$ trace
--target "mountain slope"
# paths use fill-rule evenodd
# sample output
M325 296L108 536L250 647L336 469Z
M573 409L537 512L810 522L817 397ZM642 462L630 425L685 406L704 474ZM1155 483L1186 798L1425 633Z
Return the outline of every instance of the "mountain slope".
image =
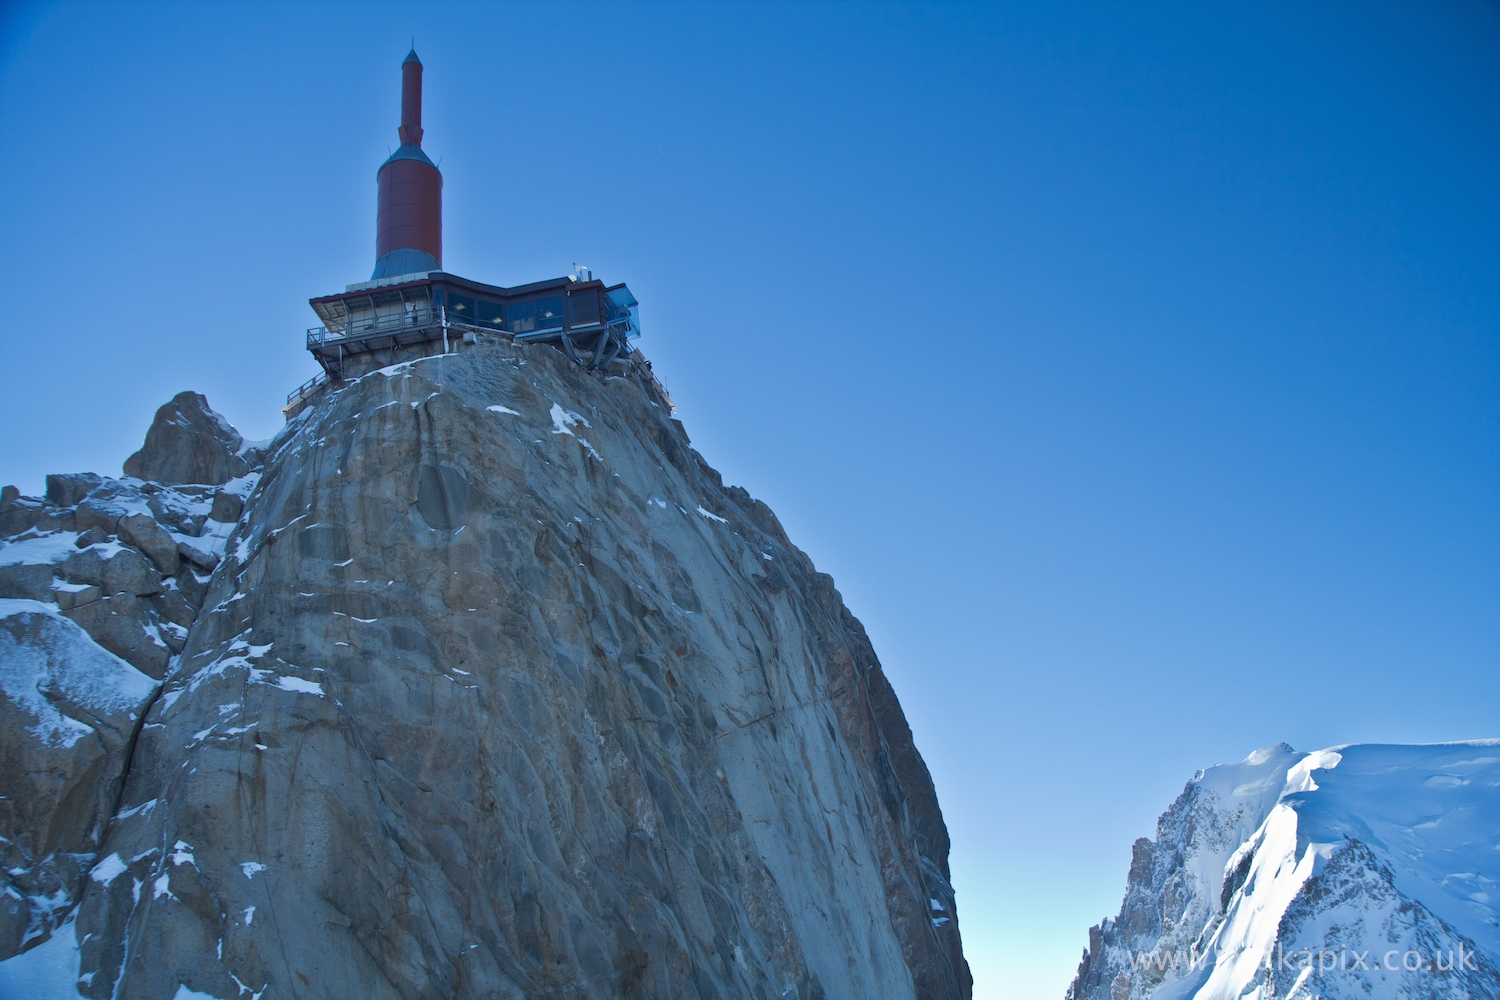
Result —
M1138 840L1122 912L1090 931L1090 944L1068 996L1072 1000L1154 998L1323 997L1500 997L1500 895L1500 740L1418 746L1355 745L1301 754L1284 745L1255 752L1243 762L1201 771L1159 822L1156 841Z
M191 626L140 729L123 792L75 918L82 994L92 997L236 996L401 997L949 998L970 995L947 870L947 836L928 774L862 628L764 505L722 482L693 450L648 377L586 374L553 348L495 344L376 371L313 403L272 443Z

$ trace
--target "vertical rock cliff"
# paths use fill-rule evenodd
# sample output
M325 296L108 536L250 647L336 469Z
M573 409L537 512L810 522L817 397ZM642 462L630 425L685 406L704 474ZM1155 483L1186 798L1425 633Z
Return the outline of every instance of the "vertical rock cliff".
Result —
M862 627L766 508L705 465L646 372L606 377L577 368L553 347L492 344L375 371L313 401L262 452L189 397L168 404L124 479L81 478L47 502L7 495L1 566L14 565L14 649L51 649L58 664L98 658L114 686L77 711L93 756L41 761L52 791L22 791L37 807L5 815L7 843L32 837L14 868L48 875L12 876L13 915L0 954L71 959L82 996L595 998L962 998L971 995L947 868L948 838L928 773ZM63 750L37 731L61 671L27 652L31 681L6 681L2 739L8 759ZM39 843L37 813L68 817L62 841Z

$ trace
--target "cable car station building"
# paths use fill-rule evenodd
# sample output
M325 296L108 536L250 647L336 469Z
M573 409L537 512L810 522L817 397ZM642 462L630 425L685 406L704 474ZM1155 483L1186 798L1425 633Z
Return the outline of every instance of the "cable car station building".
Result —
M376 264L370 281L348 286L344 292L309 300L322 325L308 330L306 344L323 372L288 396L288 415L321 385L357 376L393 362L440 351L444 354L491 334L516 342L553 342L577 364L593 371L631 363L631 339L639 336L638 303L624 284L608 286L581 267L571 275L508 288L473 281L442 271L442 175L422 150L421 105L422 65L413 49L402 65L401 145L377 171L378 198Z

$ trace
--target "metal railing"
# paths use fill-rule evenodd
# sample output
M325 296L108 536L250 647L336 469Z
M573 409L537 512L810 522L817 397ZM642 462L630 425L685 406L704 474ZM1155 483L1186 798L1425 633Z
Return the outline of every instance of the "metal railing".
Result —
M477 322L470 318L456 318L441 311L431 314L424 311L419 313L379 315L347 324L343 330L330 330L323 325L306 330L306 345L308 349L360 341L403 332L448 327L511 335L520 341L555 338L566 330L571 333L584 334L605 328L624 339L638 332L628 315L607 318L603 321L568 327L561 325L526 331L511 331L501 325Z
M315 390L330 381L330 376L325 372L320 372L287 395L287 405L290 405L309 395Z
M620 354L629 359L629 363L653 386L672 412L675 407L665 387L651 369L651 364L632 352L627 339L631 326L627 320L616 321L569 329L567 333L590 333L602 328L618 342L619 350L610 352L611 360ZM345 342L378 335L384 331L349 335L328 330L320 326L306 330L308 347ZM327 371L321 371L286 395L288 407L307 397L333 380ZM486 332L487 328L464 322L443 322L440 318L435 322L391 327L401 329L420 329L427 326L451 329L470 329ZM565 331L560 328L537 332L543 334L560 335ZM520 344L532 338L523 335L513 338ZM585 362L568 350L569 355L581 365ZM565 349L572 348L571 340L564 339Z
M442 325L441 318L426 310L410 313L396 313L359 318L346 324L343 330L330 330L322 326L307 329L307 345L309 349L318 346L365 339L408 330L418 330L429 327Z

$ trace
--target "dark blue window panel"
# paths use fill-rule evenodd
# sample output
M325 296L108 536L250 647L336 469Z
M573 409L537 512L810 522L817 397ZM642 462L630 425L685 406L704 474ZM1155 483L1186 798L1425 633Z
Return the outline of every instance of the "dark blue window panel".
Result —
M600 319L599 298L598 288L594 288L568 295L568 323L569 327L599 324Z
M512 303L508 307L509 323L509 329L512 333L521 334L536 331L536 300L526 302Z
M556 296L536 300L537 318L537 329L541 330L559 328L563 326L563 296Z
M498 329L504 329L504 309L501 303L487 301L479 298L476 303L476 317L478 323Z
M476 312L474 299L464 296L455 295L450 293L448 296L447 313L449 321L473 321Z

